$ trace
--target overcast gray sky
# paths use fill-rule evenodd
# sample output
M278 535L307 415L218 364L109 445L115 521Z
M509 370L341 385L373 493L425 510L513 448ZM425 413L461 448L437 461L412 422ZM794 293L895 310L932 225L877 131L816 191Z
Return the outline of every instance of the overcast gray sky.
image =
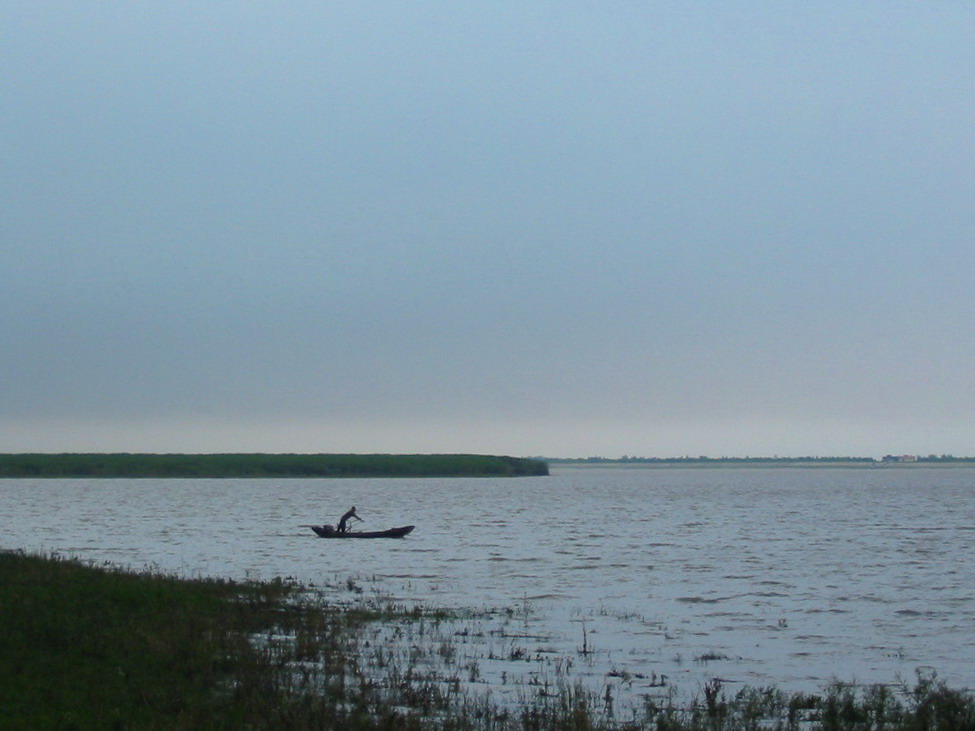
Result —
M481 1L98 2L33 0L0 5L0 262L0 451L95 451L480 452L556 456L975 454L975 4L968 2L513 2Z

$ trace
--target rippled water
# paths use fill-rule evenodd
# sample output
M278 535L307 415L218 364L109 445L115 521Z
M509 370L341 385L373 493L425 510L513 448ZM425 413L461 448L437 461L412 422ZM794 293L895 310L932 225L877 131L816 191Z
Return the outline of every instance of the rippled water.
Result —
M869 683L911 679L917 666L931 666L954 687L975 687L975 563L975 468L790 469L639 469L555 468L551 477L514 479L284 480L5 480L0 483L0 548L61 553L184 574L251 578L294 577L306 583L337 587L346 577L398 599L452 607L524 609L528 649L572 656L584 645L586 672L597 680L613 669L648 678L666 674L669 684L695 691L708 679L813 691L833 679ZM333 522L353 503L370 530L415 523L418 529L405 540L330 541L317 538L301 523Z

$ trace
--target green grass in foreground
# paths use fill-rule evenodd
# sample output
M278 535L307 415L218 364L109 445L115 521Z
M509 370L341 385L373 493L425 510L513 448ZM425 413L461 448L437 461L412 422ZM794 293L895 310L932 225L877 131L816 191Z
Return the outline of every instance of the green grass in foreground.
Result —
M548 475L547 463L538 460L503 456L451 454L437 455L343 454L140 454L118 453L96 454L68 453L60 454L26 453L22 454L0 454L0 477L121 477L154 478L189 477L197 478L366 477L507 477Z
M514 708L493 706L490 699L462 693L449 642L431 636L423 627L445 619L437 613L388 607L344 608L332 605L287 582L239 583L217 580L187 580L86 565L75 561L0 551L0 729L572 729L637 729L721 731L736 729L852 729L975 730L975 702L969 692L952 690L932 676L920 676L914 688L833 686L819 695L786 694L773 689L744 689L729 698L717 681L704 688L704 696L684 708L648 699L644 708L613 716L611 703L573 683L556 681L541 688L524 687ZM408 656L397 656L370 626L407 636ZM476 674L473 664L461 672Z

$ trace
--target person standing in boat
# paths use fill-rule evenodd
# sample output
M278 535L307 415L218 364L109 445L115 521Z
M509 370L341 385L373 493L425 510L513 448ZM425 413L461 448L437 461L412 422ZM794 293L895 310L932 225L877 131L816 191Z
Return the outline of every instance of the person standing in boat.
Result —
M338 533L344 533L348 531L347 523L352 517L362 522L362 519L357 515L355 506L354 506L340 518L337 529Z

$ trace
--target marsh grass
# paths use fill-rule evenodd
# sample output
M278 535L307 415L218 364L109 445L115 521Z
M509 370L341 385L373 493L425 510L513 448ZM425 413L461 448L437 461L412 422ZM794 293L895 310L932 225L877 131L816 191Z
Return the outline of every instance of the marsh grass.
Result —
M787 694L773 688L744 688L731 696L719 680L710 681L694 701L678 704L662 675L609 672L596 689L581 681L572 658L558 656L540 635L520 631L521 611L456 612L400 606L381 596L370 597L341 584L312 590L287 580L239 583L213 579L182 579L150 572L136 573L59 558L0 553L0 729L537 729L640 729L714 731L738 729L854 729L975 730L975 703L970 692L950 689L933 674L919 674L913 685L858 687L836 684L815 695ZM621 688L637 679L647 684L661 695L643 694L639 704L622 703Z

